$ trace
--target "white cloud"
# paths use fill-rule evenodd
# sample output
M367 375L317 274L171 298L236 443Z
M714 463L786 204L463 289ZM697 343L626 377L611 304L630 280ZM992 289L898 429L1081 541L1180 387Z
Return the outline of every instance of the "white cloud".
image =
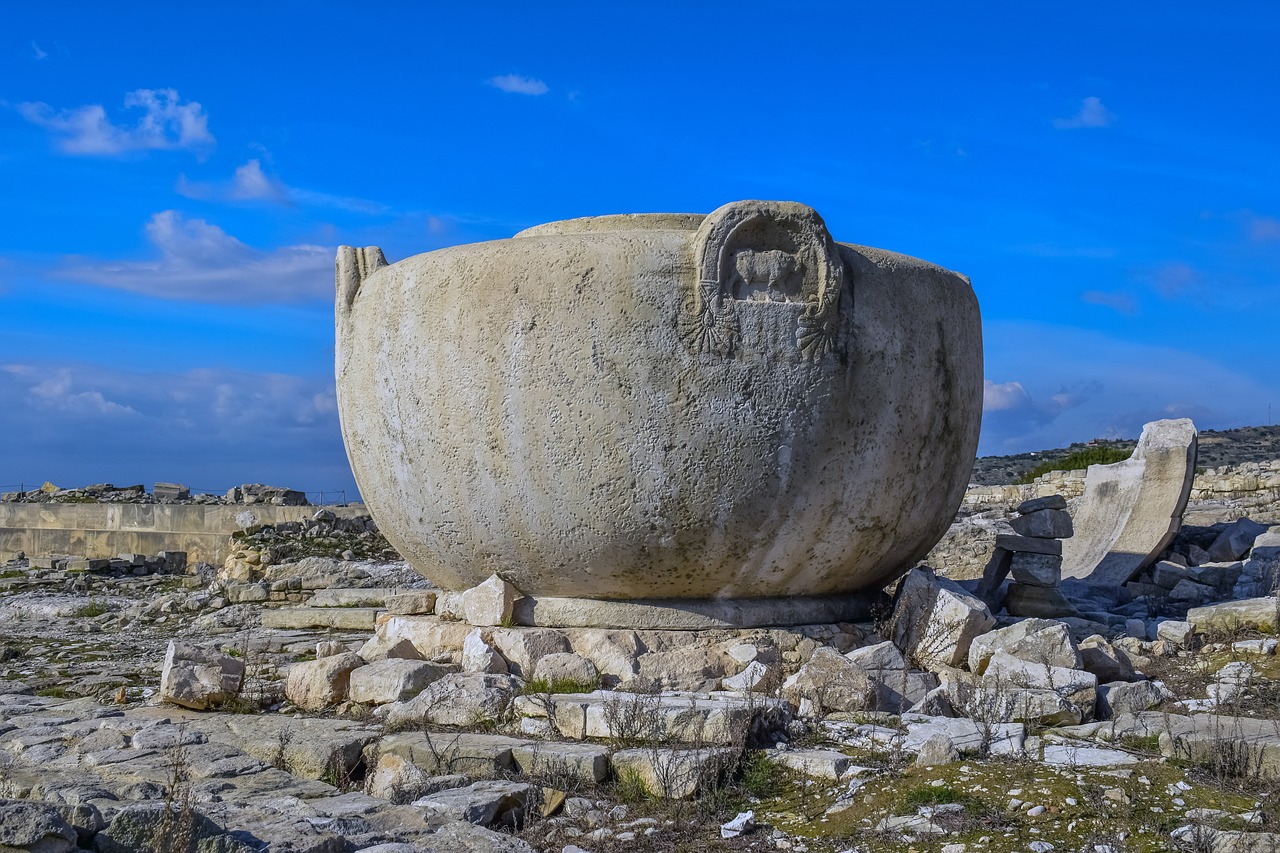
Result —
M1130 294L1095 290L1088 290L1081 294L1082 300L1087 303L1108 307L1125 314L1135 314L1138 308L1136 300Z
M65 153L76 155L115 155L138 151L183 149L204 150L214 146L215 140L208 129L208 116L198 102L182 102L175 89L139 89L125 95L125 109L142 109L143 114L133 126L113 123L102 105L93 104L70 109L58 110L43 102L26 102L16 105L20 114L29 121L54 133L58 138L58 148Z
M101 416L138 415L133 408L109 400L97 389L73 391L73 376L70 370L62 369L30 386L27 395L29 402L42 411L53 411L63 414Z
M46 51L42 50L36 42L33 39L30 43L34 57L37 61L46 59L49 55Z
M275 204L334 208L367 214L379 214L387 212L387 206L370 200L340 196L288 186L278 177L265 172L259 159L255 157L236 169L231 179L226 181L210 182L191 181L185 174L180 174L174 188L181 195L198 200L233 201L264 201Z
M1280 240L1280 220L1273 218L1256 216L1249 220L1249 234L1251 239L1258 242L1262 242Z
M1099 98L1092 96L1083 99L1079 111L1074 115L1068 118L1061 118L1053 120L1053 126L1058 129L1073 129L1106 127L1115 121L1116 116L1105 107Z
M549 89L546 83L540 79L530 78L515 74L507 74L493 77L489 80L489 84L505 92L534 96L539 96L548 93Z
M1170 263L1157 268L1151 275L1151 280L1159 294L1168 299L1178 299L1192 291L1198 290L1202 280L1200 273L1190 265L1183 263Z
M13 442L0 450L0 467L9 479L40 482L46 479L67 486L96 482L150 482L161 480L184 482L193 487L221 490L240 482L263 482L309 490L350 488L349 499L357 498L341 441L331 376L310 377L208 368L177 373L129 371L88 363L0 363L0 434L25 436L20 448Z
M303 243L267 251L252 248L216 226L201 219L187 219L175 210L156 213L146 225L146 235L159 254L156 259L136 261L87 260L72 257L52 274L57 279L116 288L161 298L226 303L266 303L329 299L332 286L333 248Z
M995 383L988 379L984 383L984 392L983 399L984 411L995 411L1019 408L1030 402L1030 396L1022 384L1016 380L1004 383Z

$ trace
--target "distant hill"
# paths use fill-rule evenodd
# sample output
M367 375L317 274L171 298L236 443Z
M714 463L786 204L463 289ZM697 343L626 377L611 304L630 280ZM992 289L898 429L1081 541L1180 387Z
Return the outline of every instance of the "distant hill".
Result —
M1280 458L1280 425L1239 428L1219 431L1203 430L1199 432L1197 466L1203 468L1214 468L1254 461L1267 461ZM1006 456L989 456L976 459L971 482L982 485L1010 484L1024 473L1047 461L1064 458L1074 452L1093 446L1102 446L1131 449L1136 445L1136 439L1122 440L1099 440L1074 444L1068 447Z

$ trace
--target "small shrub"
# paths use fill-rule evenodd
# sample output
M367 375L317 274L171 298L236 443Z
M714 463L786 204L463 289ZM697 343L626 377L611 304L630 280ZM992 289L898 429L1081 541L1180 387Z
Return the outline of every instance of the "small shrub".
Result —
M747 795L762 800L778 796L784 788L782 770L763 752L753 752L745 756L740 767L741 776L739 782L740 786Z
M965 802L968 798L964 793L958 791L949 785L936 786L930 785L921 785L907 791L904 796L904 804L913 807L959 803Z
M1052 471L1062 471L1083 470L1094 464L1106 465L1126 460L1131 457L1132 449L1101 446L1082 449L1060 458L1044 462L1026 472L1015 480L1015 484L1021 485L1030 484L1037 478Z
M89 602L72 612L71 616L75 618L91 618L96 617L108 612L110 609L107 604L91 597Z
M618 773L614 782L615 792L619 801L628 804L636 804L650 799L652 795L640 774L635 769L627 768Z
M581 680L568 678L556 679L548 679L543 678L527 680L522 692L526 695L576 693L588 693L598 689L598 680Z

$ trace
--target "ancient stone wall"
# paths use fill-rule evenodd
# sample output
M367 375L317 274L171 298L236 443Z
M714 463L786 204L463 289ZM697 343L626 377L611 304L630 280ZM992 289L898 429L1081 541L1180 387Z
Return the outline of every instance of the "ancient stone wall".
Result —
M40 504L0 503L0 555L12 555L20 551L32 556L67 554L93 558L110 557L123 553L155 554L163 550L185 550L189 560L219 564L228 556L230 534L239 529L237 514L251 511L259 523L268 524L309 519L321 508L316 506L222 505L106 504ZM368 514L364 505L325 508L343 517Z

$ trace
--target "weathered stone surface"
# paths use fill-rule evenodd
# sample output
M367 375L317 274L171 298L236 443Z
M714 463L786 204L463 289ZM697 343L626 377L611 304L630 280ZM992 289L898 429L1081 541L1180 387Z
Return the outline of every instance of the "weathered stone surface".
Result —
M995 546L1011 552L1020 553L1043 554L1060 557L1062 553L1062 544L1060 540L1007 534L997 534L995 540Z
M160 679L160 696L162 700L197 710L203 710L222 703L238 695L243 681L245 669L243 661L228 655L179 640L171 640L167 648Z
M1062 558L1056 555L1021 552L1014 552L1010 564L1010 576L1014 582L1032 586L1056 588L1061 581Z
M1070 669L1078 669L1081 663L1078 648L1066 626L1057 621L1034 618L1028 618L1007 627L978 636L971 645L968 660L970 671L979 676L984 672L992 656L999 651L1033 663L1042 663Z
M1163 620L1156 627L1156 639L1180 646L1186 646L1190 644L1196 634L1196 627L1191 622L1180 620Z
M436 664L413 660L390 658L356 668L350 674L347 698L354 702L376 705L404 701L418 694L430 684L447 674L448 670Z
M615 775L632 774L650 795L670 799L682 799L692 797L704 786L722 775L733 761L734 751L723 746L697 749L639 748L620 750L613 755L612 762Z
M981 722L966 718L953 718L912 714L904 715L902 721L908 730L902 746L907 752L919 752L930 738L940 734L945 736L961 754L996 755L1016 755L1022 752L1025 735L1025 725L1015 722L992 722L988 720Z
M1274 596L1256 598L1232 601L1190 609L1187 614L1187 621L1200 633L1213 630L1230 631L1248 627L1274 634L1280 627L1280 599Z
M876 710L896 712L914 705L937 685L937 679L928 673L908 671L904 669L884 670L866 669L829 647L817 648L806 664L783 683L782 696L803 709L808 702L816 713L824 711L859 711Z
M94 845L98 853L138 853L138 851L163 849L162 835L175 829L179 819L169 811L171 807L163 802L155 803L141 803L128 806L116 814L107 829L95 836ZM221 828L198 810L185 819L191 823L189 831L193 849L215 853L251 853L252 848L224 832ZM48 848L52 851L64 848Z
M631 680L637 672L637 660L644 650L635 631L623 630L584 629L573 629L566 632L571 644L572 651L592 661L601 676L602 686L610 687Z
M1098 685L1097 718L1101 720L1110 720L1122 714L1136 714L1156 708L1170 697L1169 692L1153 682L1145 681L1131 682L1120 681Z
M737 675L722 678L721 683L724 690L747 692L761 688L770 683L777 683L774 670L759 661L752 661Z
M321 710L346 698L351 674L354 670L365 665L365 660L353 652L320 659L293 664L289 669L286 679L285 693L289 700L302 709L312 711Z
M1043 539L1069 539L1074 533L1071 516L1064 510L1045 508L1026 513L1010 520L1010 525L1019 536Z
M27 851L34 853L62 853L74 850L77 846L77 836L74 830L53 806L41 803L16 800L0 799L0 850Z
M1102 636L1094 635L1083 640L1079 645L1081 668L1097 676L1099 682L1134 681L1141 677L1136 674L1135 669L1127 654L1121 649L1111 644Z
M547 742L541 741L512 747L511 755L520 772L542 778L563 786L567 782L591 785L603 782L608 776L610 766L607 748L596 744Z
M508 665L506 659L485 639L482 630L478 628L469 632L463 642L461 658L461 664L463 672L496 673L508 673Z
M956 666L965 661L973 638L988 631L996 623L986 604L951 580L935 577L929 570L918 568L910 571L902 580L890 630L893 642L907 655L924 666Z
M1093 465L1088 470L1084 496L1074 518L1075 536L1064 541L1064 577L1086 579L1089 583L1105 587L1119 587L1157 558L1179 529L1194 477L1196 457L1196 429L1189 419L1155 421L1145 425L1134 454L1128 460L1110 465Z
M465 589L498 571L525 594L630 599L842 593L880 584L923 555L947 528L967 482L977 441L982 389L980 321L972 289L963 278L912 258L833 242L816 212L795 203L748 201L725 206L708 216L650 215L594 218L540 226L510 240L451 247L387 266L377 248L338 250L337 365L339 408L356 477L385 534L408 560L446 589ZM624 357L565 359L565 345ZM738 398L745 376L752 376L751 406L720 405Z
M550 654L570 652L571 648L567 635L562 631L544 628L501 628L491 631L491 641L507 662L511 673L527 678L532 675L539 660Z
M1045 510L1063 510L1067 508L1066 498L1060 494L1053 494L1027 500L1018 505L1014 511L1021 516Z
M411 590L398 592L387 596L385 602L387 612L398 615L431 615L434 611L437 595L436 591Z
M1256 538L1267 530L1266 526L1247 518L1240 518L1228 525L1207 549L1210 560L1216 562L1227 562L1240 559L1250 551Z
M426 724L464 726L495 722L501 719L517 690L518 681L508 675L473 673L458 673L445 676L427 687L422 693L406 702L390 705L386 720L390 728L418 728Z
M348 630L374 630L377 616L382 611L378 608L356 607L299 607L287 608L263 609L261 613L261 625L265 628L288 629L319 628L330 628Z
M483 776L512 771L515 767L512 750L517 747L532 745L529 741L505 736L463 732L400 732L385 736L378 745L379 755L396 755L410 761L428 774L450 774L461 773Z
M650 630L710 630L722 628L827 624L845 621L857 621L867 618L879 597L876 592L839 595L769 597L737 599L654 599L619 601L542 596L526 596L516 601L514 612L515 622L519 625L572 628L604 628Z
M990 695L1002 719L1013 721L1036 721L1051 725L1074 725L1092 718L1095 711L1097 679L1093 674L1042 663L1033 663L997 651L992 657L980 682L980 690Z
M376 634L361 646L357 653L365 660L370 663L391 658L413 660L421 660L422 656L408 639L400 638L387 639Z
M960 753L955 744L947 734L938 732L929 736L920 746L916 761L917 766L926 767L940 766L952 763L960 759Z
M766 751L769 760L786 768L810 778L836 781L843 777L849 770L851 762L848 756L836 750L824 749L776 749Z
M570 681L582 684L595 685L600 677L595 664L583 656L568 652L557 652L545 656L539 659L534 669L534 678L552 683Z
M434 659L440 656L459 656L466 636L474 629L466 623L444 620L434 616L389 616L379 623L374 636L369 642L380 648L393 648L400 640L408 640L423 659Z
M524 808L533 787L527 783L504 780L488 780L474 783L466 787L446 790L430 794L415 801L413 806L422 807L436 814L482 826L498 825L515 826L522 822Z
M463 616L469 624L479 626L497 626L511 622L513 608L517 593L514 587L495 573L479 584L463 592L462 599Z
M1020 583L1009 583L1005 601L1005 610L1012 616L1046 618L1060 618L1079 615L1077 609L1058 588Z
M431 784L431 776L402 755L383 751L377 758L377 764L366 780L366 791L371 795L398 804L409 803L426 793Z

